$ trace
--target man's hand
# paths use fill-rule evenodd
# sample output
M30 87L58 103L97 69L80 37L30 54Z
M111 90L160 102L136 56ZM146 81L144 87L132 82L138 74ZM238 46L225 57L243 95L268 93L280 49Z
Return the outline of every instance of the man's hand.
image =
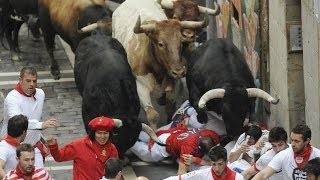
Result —
M48 139L46 141L48 145L56 145L57 143L57 138L54 136L50 136L46 138Z
M239 152L244 153L248 152L250 149L250 145L244 144L243 145L242 144L238 150Z
M193 162L194 164L195 159L196 158L192 156L194 155L188 154L183 154L182 157L184 161L185 164L190 166Z
M263 136L262 135L256 143L255 143L254 147L257 149L261 150L264 146L266 141L268 141L267 137Z
M42 128L44 131L44 129L57 127L57 120L55 118L51 118L49 119L42 124Z

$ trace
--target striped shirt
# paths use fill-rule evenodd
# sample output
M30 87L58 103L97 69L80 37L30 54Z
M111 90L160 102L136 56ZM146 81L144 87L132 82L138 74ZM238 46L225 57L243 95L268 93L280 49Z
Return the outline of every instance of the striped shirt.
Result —
M17 168L14 169L10 171L9 172L5 177L4 180L27 180L25 179L32 180L52 180L52 178L49 174L45 169L39 167L35 167L34 171L32 172L30 176L26 176L18 172Z

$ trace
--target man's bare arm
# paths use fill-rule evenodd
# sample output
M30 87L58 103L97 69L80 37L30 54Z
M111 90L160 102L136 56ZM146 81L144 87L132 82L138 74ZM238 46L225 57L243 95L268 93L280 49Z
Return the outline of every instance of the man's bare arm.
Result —
M268 178L274 174L275 174L276 171L272 168L268 166L254 176L252 180L264 180Z
M241 173L243 176L245 180L247 180L254 175L258 173L259 172L255 170L254 166L251 166L250 168L246 170Z
M180 161L179 162L178 173L177 174L179 175L187 173L187 165Z
M6 174L5 173L5 169L4 171L6 162L4 160L0 159L0 179L3 179L4 178Z

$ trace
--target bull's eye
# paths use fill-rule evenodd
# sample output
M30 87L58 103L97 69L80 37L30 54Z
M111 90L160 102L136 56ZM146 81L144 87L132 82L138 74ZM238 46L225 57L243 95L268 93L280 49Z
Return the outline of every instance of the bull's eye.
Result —
M158 44L159 48L163 48L164 46L165 45L161 42L158 42Z

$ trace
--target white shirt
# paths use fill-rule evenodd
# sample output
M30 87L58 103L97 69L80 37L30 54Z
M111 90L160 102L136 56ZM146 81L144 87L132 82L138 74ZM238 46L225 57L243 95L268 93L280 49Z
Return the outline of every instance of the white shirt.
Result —
M165 179L163 180L181 180L179 179L186 180L214 180L211 171L211 167L209 167L209 168L197 170L196 171L192 171L188 173L181 175L181 177L177 176L172 176ZM234 180L242 180L244 179L242 175L238 173L237 172Z
M17 164L16 155L16 147L13 146L9 144L4 140L3 139L0 143L0 160L1 158L4 162L5 160L5 166L4 170L6 174L11 170L15 168L16 168Z
M276 171L277 172L281 170L282 168L283 172L283 177L287 177L288 179L299 180L306 180L307 178L306 172L303 171L299 169L297 169L297 165L294 159L294 153L291 146L288 148L282 151L275 155L268 165L270 167ZM312 147L312 151L309 160L318 157L320 157L320 150L316 148Z
M264 169L264 168L268 166L268 164L273 158L277 153L272 149L271 149L264 154L257 160L255 164L255 168L260 171ZM283 172L281 169L279 172L278 170L275 174L268 178L270 180L280 180L280 179L282 180L286 178L282 176ZM289 146L288 149L290 146L289 144Z
M5 137L7 134L7 130L8 120L12 117L16 115L22 114L26 116L27 116L29 123L26 137L23 143L28 143L32 145L33 145L40 140L41 132L41 130L30 130L33 129L41 129L42 125L42 122L40 122L45 96L44 90L36 88L35 100L33 97L27 97L23 95L20 94L17 90L13 90L9 92L5 99L4 104L4 116L3 125L1 130L0 137L1 138Z

